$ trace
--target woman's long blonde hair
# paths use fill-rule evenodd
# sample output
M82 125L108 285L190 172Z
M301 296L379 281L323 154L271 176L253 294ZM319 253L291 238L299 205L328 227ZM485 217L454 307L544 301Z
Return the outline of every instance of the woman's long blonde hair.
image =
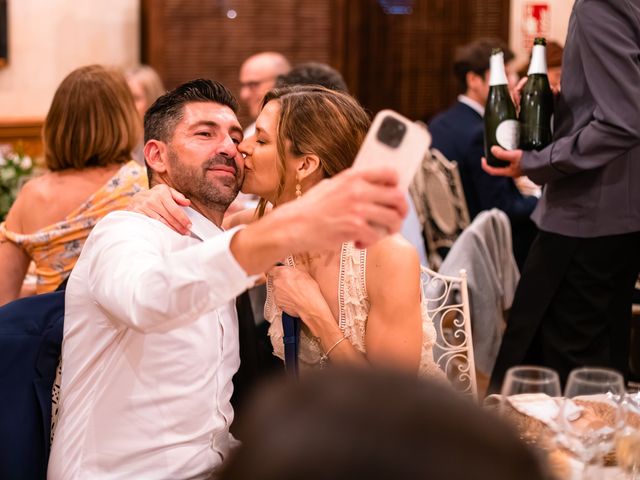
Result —
M280 114L276 131L278 158L277 166L279 175L279 181L276 193L273 198L279 198L282 194L285 186L287 141L291 142L289 154L297 157L308 154L316 155L319 159L323 178L330 177L351 166L370 125L370 118L357 101L348 94L330 90L319 86L293 86L269 91L265 96L262 107L271 101L278 101L280 105ZM258 207L258 216L263 216L267 201L262 199Z

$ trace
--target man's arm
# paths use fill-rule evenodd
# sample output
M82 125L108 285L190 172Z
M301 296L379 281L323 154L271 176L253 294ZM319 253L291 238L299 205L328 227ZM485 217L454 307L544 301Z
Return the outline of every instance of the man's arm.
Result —
M525 152L521 161L523 171L535 182L540 184L584 170L591 170L604 166L640 143L640 48L631 22L638 20L629 12L620 11L621 7L602 1L583 1L574 11L577 26L580 56L584 70L585 79L596 103L591 122L572 136L560 138L540 152Z
M195 320L201 314L221 306L251 286L256 278L248 276L265 272L290 253L330 249L345 241L354 241L362 247L368 246L389 233L397 233L408 208L402 191L396 188L398 178L392 168L378 168L374 170L346 171L319 184L298 200L287 203L253 224L241 230L232 230L179 251L165 253L158 245L156 236L161 225L150 225L147 219L131 212L118 212L110 214L95 227L84 248L93 252L89 270L89 287L94 299L119 322L126 326L143 332L167 331ZM122 220L139 217L139 222Z
M236 232L232 230L178 251L168 252L157 240L158 234L167 227L151 222L147 218L131 212L116 212L107 216L97 224L86 243L84 255L89 253L88 286L93 300L109 313L113 321L118 325L146 333L168 331L193 322L203 314L222 306L253 285L255 279L248 276L229 251L229 242Z
M288 254L331 249L346 241L354 241L359 248L365 248L390 233L397 233L400 229L408 208L403 192L396 188L397 176L392 168L380 168L373 170L356 170L349 169L330 179L324 180L300 198L280 206L261 219L238 232L232 239L230 248L238 262L248 274L254 275L265 272Z

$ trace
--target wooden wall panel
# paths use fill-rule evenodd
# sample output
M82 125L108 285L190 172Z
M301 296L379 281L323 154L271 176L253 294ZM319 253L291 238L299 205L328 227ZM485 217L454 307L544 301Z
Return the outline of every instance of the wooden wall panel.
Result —
M43 156L43 148L41 135L43 123L43 118L21 118L17 119L7 118L2 118L0 121L0 144L7 144L11 145L13 149L20 148L35 160Z
M282 52L294 63L309 61L331 63L334 44L332 33L334 0L235 0L231 1L171 0L143 0L142 6L143 20L143 60L158 70L169 89L185 81L199 77L213 78L220 81L237 94L239 90L238 77L240 65L244 59L254 53L270 50ZM232 9L238 14L235 19L227 19L227 12ZM246 120L241 110L241 121Z
M345 4L345 45L352 45L343 58L344 70L348 74L349 84L362 103L375 112L383 108L393 108L412 118L427 119L450 104L457 94L455 82L451 73L455 48L476 38L484 36L498 36L508 41L509 0L414 0L412 15L387 15L376 0L353 0Z
M294 63L316 61L328 63L342 72L352 93L373 113L383 108L393 108L412 118L427 119L451 103L457 94L451 71L455 47L481 36L498 36L508 41L510 0L404 0L403 4L412 4L411 15L387 15L377 0L200 0L142 0L142 40L143 60L158 69L168 87L173 87L184 81L201 76L218 79L233 91L238 92L238 70L243 59L255 52L267 50L281 51ZM237 12L237 17L231 21L226 15L231 8ZM241 111L240 120L246 121Z

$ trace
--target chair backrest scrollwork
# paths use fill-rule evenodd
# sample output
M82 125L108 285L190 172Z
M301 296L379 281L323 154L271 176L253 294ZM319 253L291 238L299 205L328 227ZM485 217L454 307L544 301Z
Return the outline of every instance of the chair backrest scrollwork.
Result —
M421 267L423 301L426 306L428 316L432 321L436 331L437 340L433 349L434 359L443 371L456 390L469 394L477 399L477 384L473 348L472 335L466 272L461 269L459 277L445 276L425 267Z

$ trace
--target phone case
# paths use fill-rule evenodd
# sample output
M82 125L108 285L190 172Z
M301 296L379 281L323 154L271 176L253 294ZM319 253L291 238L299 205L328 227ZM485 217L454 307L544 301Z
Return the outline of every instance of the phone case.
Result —
M376 115L359 151L354 161L353 168L366 168L374 166L391 166L397 171L399 179L399 187L406 190L409 186L431 144L431 137L426 127L413 122L391 110L382 110ZM395 138L399 135L400 125L404 126L404 134L401 139ZM389 134L385 133L385 126L391 123L392 125ZM386 140L380 137L390 136Z

